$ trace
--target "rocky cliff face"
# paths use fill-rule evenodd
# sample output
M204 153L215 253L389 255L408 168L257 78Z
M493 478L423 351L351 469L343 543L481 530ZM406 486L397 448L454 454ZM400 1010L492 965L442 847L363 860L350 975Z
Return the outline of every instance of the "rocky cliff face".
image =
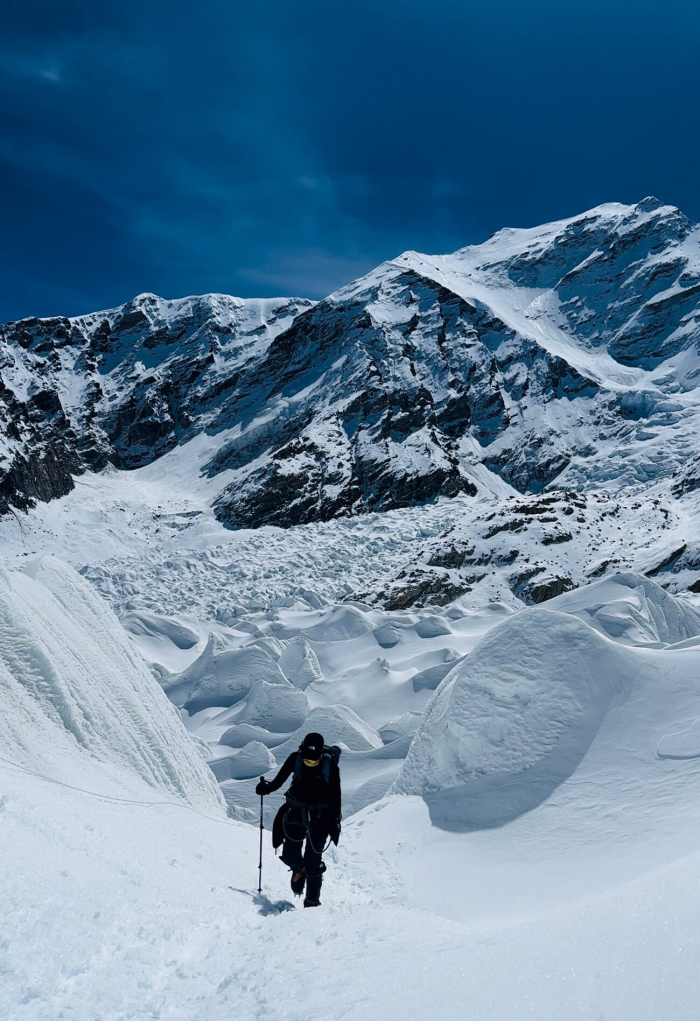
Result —
M292 323L295 316L313 304L305 299L243 300L215 294L169 302L146 293L116 309L72 319L27 319L0 327L0 413L4 425L0 481L0 511L12 506L24 508L34 499L48 500L72 489L72 476L87 469L100 470L109 462L126 469L144 465L208 427L235 396L240 368L263 354L274 336Z
M205 430L219 439L216 452L202 467L211 477L224 473L215 511L231 528L294 524L407 505L459 493L475 494L486 477L522 493L538 493L553 483L580 490L601 479L678 472L691 453L688 437L696 414L695 389L700 366L694 351L700 332L700 231L677 210L648 198L636 206L604 205L576 218L533 229L501 231L484 244L439 257L406 253L317 304L301 299L242 300L219 295L168 301L146 294L117 309L75 319L25 320L0 329L0 412L4 424L0 468L0 512L67 492L73 474L112 463L121 468L137 468ZM660 453L659 424L667 427Z

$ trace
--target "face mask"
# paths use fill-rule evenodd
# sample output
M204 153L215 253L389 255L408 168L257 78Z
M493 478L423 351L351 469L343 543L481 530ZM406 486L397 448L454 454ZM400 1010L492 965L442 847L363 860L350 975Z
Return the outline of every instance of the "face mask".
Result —
M314 767L318 765L321 759L315 760L304 758L303 761L304 765L310 767Z

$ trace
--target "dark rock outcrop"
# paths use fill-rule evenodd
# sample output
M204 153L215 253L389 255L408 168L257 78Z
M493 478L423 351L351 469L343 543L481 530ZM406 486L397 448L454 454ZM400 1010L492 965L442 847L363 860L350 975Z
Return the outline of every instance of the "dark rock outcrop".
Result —
M519 593L523 601L529 604L539 604L564 593L572 590L576 587L572 579L566 576L558 575L548 575L533 580L524 585Z

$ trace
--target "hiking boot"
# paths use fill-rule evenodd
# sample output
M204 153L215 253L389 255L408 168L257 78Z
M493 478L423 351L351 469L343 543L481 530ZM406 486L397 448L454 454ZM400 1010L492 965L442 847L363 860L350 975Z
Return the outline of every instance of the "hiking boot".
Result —
M325 867L322 863L320 873L315 875L307 874L306 879L306 898L310 906L316 906L320 901L320 897L323 880L323 871Z
M301 870L292 874L291 883L291 888L294 895L299 897L303 893L306 880L306 875L305 870L303 867Z
M321 901L317 900L310 900L308 897L304 899L304 908L311 907L320 906Z

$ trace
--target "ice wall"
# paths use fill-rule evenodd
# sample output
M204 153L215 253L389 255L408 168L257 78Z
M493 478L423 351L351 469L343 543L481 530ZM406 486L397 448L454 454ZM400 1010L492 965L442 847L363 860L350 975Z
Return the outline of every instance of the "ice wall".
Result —
M144 783L159 791L210 811L221 810L221 798L214 778L169 701L144 664L109 607L74 570L55 558L44 558L22 572L0 570L0 756L48 777L105 792L126 788L148 794Z

